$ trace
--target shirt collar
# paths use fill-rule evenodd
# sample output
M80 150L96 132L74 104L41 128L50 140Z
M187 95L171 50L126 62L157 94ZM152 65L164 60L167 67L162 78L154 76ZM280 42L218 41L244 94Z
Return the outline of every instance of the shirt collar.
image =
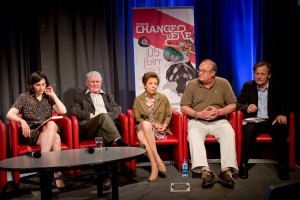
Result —
M97 93L100 94L105 94L105 93L102 89ZM91 93L91 92L88 88L85 93L86 94Z
M264 89L260 88L257 84L257 90L264 92L264 91L268 90L269 82L268 80L266 87Z

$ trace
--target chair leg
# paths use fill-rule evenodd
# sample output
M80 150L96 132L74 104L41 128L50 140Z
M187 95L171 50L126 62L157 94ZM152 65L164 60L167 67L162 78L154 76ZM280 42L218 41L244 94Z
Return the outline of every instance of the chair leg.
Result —
M0 171L0 192L4 192L6 190L7 182L7 172L5 171Z

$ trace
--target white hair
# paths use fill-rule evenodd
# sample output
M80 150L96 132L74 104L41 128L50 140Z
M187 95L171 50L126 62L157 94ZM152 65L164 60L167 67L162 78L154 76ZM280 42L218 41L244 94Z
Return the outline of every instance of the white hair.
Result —
M92 76L96 76L99 77L100 80L102 80L102 78L101 74L97 71L91 71L87 73L86 76L86 80L90 80L88 79Z

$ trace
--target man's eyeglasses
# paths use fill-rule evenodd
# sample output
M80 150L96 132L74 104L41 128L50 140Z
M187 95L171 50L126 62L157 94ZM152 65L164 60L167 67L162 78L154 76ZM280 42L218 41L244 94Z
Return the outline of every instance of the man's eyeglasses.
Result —
M204 73L214 71L212 70L199 69L198 72L199 74L200 72Z

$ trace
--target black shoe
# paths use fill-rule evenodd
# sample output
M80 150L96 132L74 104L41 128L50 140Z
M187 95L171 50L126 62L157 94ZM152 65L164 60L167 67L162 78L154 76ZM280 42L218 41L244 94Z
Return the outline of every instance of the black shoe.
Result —
M119 146L131 146L126 143L120 138L116 140L116 144Z
M202 185L202 186L204 189L209 188L213 186L215 182L215 179L213 173L210 171L204 170L202 174L202 180L203 178Z
M238 176L242 179L247 179L248 177L248 165L244 163L242 163L239 168Z
M234 188L235 183L232 177L232 174L230 169L229 169L225 171L224 171L219 174L219 181L221 184L223 186L231 189Z
M162 178L167 178L166 170L165 172L161 171L159 171L158 174L159 177Z
M66 186L62 187L55 187L60 191L64 191L65 192L70 191L70 188Z
M289 180L290 177L289 172L290 171L288 167L279 166L278 169L278 173L279 179L284 180Z
M112 185L111 180L109 179L107 179L103 181L103 190L105 191L111 189Z

